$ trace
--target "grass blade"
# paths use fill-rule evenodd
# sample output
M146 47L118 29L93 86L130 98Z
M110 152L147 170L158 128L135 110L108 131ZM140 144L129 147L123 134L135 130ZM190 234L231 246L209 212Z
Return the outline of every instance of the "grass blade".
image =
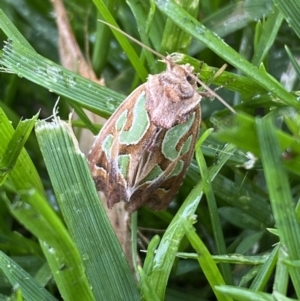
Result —
M36 133L53 186L64 218L70 232L75 241L83 259L87 274L95 296L96 300L139 300L139 296L134 279L127 263L115 234L99 199L94 183L87 165L86 159L79 149L77 142L69 124L56 119L50 123L43 121L38 122L36 126Z
M272 92L272 93L280 98L282 102L295 107L300 108L300 106L293 95L289 93L273 78L269 75L265 74L246 60L233 49L229 47L226 43L196 20L192 17L172 0L154 0L160 10L166 14L175 23L186 32L190 33L194 37L204 44L210 49L212 50L226 61L237 68L256 81L257 84Z
M50 90L68 98L74 101L83 107L99 114L104 117L109 117L125 97L114 91L84 78L56 64L33 51L23 47L18 44L13 42L10 42L5 45L3 54L0 57L0 62L10 70L15 73Z
M280 159L281 153L278 138L276 137L275 128L273 121L268 115L262 119L257 119L256 122L258 137L260 144L261 158L268 188L275 221L278 231L280 240L283 246L287 251L290 260L299 260L300 240L300 226L295 212L295 208L286 171L282 162ZM300 269L291 267L289 270L296 293L298 298L300 298Z
M259 37L259 40L255 48L254 54L252 60L252 64L259 66L270 49L274 42L278 34L278 31L280 27L283 20L283 16L279 10L275 7L273 9L273 13L269 15L269 17L265 23L263 25L262 31Z
M149 283L157 293L160 299L164 300L165 291L170 273L181 241L185 234L180 221L181 217L190 216L194 214L197 207L203 194L203 184L201 180L190 193L170 223L160 243L154 258L149 277ZM208 176L212 181L221 168L231 156L230 153L235 147L231 145L227 145L224 149L224 152L220 153L217 163L210 168Z
M6 256L1 250L0 252L0 268L5 275L9 280L14 287L14 289L21 288L22 294L26 300L37 301L43 300L52 301L57 300L44 288L29 274L19 266L16 262L12 261L10 257Z
M225 295L219 293L215 288L216 286L225 285L224 280L217 266L208 250L205 245L195 232L192 226L186 220L182 219L182 224L186 234L193 247L196 251L198 255L197 259L201 268L214 292L218 301L229 301L233 299Z
M28 120L20 121L11 139L3 156L0 161L0 186L3 184L10 172L13 168L31 132L38 117L38 114L33 117L33 118Z
M203 134L197 143L195 148L196 152L195 153L201 176L203 183L203 191L206 197L209 209L210 215L210 219L212 224L213 232L214 237L218 254L219 255L226 254L227 252L224 238L220 219L217 206L215 197L213 191L211 180L208 176L209 175L207 167L204 156L201 150L201 142L205 134ZM222 270L222 274L227 284L232 284L233 282L231 271L229 265L225 264L221 264L220 269Z
M299 20L300 12L300 4L298 0L292 0L288 1L280 0L274 0L275 5L277 5L279 9L285 17L285 18L287 22L293 29L300 39L300 18Z

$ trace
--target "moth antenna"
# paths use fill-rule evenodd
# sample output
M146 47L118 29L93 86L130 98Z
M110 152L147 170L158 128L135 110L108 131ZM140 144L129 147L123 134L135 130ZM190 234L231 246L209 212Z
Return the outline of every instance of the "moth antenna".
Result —
M215 92L223 87L223 86L218 87L218 88L213 90L211 89L197 77L196 78L197 82L204 88L208 91L210 95L212 95L216 98L228 108L231 112L236 113L236 111L223 99L216 93ZM225 64L220 68L219 68L217 72L212 76L210 81L212 81L216 78L221 74L223 73L227 66L227 64ZM203 94L204 94L205 97L205 91ZM202 63L203 65L203 62ZM201 71L201 68L200 69Z
M98 19L98 21L121 33L129 39L133 41L145 49L149 51L159 57L165 62L170 60L169 56L167 57L164 56L158 52L152 49L146 45L142 43L117 27L103 20ZM207 90L212 95L213 95L231 111L231 112L236 113L236 112L230 105L211 89L203 82L199 79L196 77L197 82ZM226 64L216 73L218 74L222 73L224 69L225 69L227 65Z
M196 77L197 82L207 91L216 98L225 106L233 113L236 114L236 112L227 102L211 89L203 82L198 78Z
M133 41L145 49L151 52L157 56L164 60L168 59L167 58L158 52L152 49L146 45L142 43L138 40L134 38L119 28L109 23L102 20L98 19L98 21L121 33L129 39Z

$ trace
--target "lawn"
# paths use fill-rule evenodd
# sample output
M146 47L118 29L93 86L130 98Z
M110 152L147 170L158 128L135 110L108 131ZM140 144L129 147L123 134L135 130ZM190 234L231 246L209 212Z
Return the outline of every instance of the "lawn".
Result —
M227 300L300 300L300 153L299 78L300 4L298 0L207 1L161 0L129 1L115 0L71 1L3 0L0 5L0 188L0 300L151 300L186 301ZM136 114L137 125L144 121L134 110L135 99L127 96L149 80L148 76L162 73L167 68L161 56L173 59L172 64L188 64L194 68L194 76L199 79L197 93L210 92L210 97L201 98L201 121L193 124L195 144L185 144L186 152L194 154L183 182L172 189L179 190L166 210L158 211L144 206L129 214L122 201L109 210L104 199L100 200L86 159L96 136L106 120L115 112ZM119 137L113 136L113 151L124 156L117 144ZM110 119L106 128L118 128L120 123ZM168 180L161 177L157 190ZM102 20L124 31L119 31L98 20ZM127 111L119 105L126 99ZM170 143L169 150L179 151ZM132 155L129 147L125 151Z

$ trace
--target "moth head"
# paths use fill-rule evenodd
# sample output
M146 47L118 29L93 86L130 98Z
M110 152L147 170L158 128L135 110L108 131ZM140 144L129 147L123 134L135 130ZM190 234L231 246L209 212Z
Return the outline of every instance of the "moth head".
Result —
M195 76L193 75L188 74L187 76L186 74L186 79L193 87L195 85L197 81L196 80Z
M166 64L167 70L165 71L169 71L171 72L175 75L179 77L177 78L185 79L194 89L197 88L197 79L195 75L194 74L194 67L189 64L179 65L175 64L173 60L171 58L167 57L163 62Z
M152 123L158 127L168 129L177 124L185 122L193 111L198 110L201 97L197 91L197 83L195 75L193 73L194 69L190 64L178 65L171 60L166 59L165 62L167 67L166 71L156 75L149 76L146 87L146 108Z

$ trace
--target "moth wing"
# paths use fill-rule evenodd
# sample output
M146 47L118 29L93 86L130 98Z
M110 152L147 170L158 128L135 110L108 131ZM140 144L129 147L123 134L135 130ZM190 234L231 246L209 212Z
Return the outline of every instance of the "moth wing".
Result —
M195 144L198 137L200 118L200 105L194 112L194 117L188 130L181 137L175 147L177 150L181 150L179 155L173 160L168 159L164 156L161 148L166 140L166 136L167 130L163 130L157 139L156 144L157 149L154 148L147 160L148 166L148 174L143 179L139 179L140 181L131 197L130 202L126 204L126 209L131 212L136 211L142 204L154 210L159 210L166 209L178 191L192 159L194 151ZM172 148L172 145L165 145L166 148Z
M116 203L122 200L126 202L129 202L128 191L128 186L126 182L123 178L124 172L120 171L119 163L126 164L126 157L121 157L123 161L119 159L119 154L125 154L129 152L129 150L123 150L128 146L132 146L121 142L122 133L127 132L126 130L132 127L132 115L135 115L132 111L132 106L134 106L141 95L145 95L145 84L135 89L123 102L103 126L94 143L88 157L88 162L97 190L102 191L107 200L108 206L110 208Z

